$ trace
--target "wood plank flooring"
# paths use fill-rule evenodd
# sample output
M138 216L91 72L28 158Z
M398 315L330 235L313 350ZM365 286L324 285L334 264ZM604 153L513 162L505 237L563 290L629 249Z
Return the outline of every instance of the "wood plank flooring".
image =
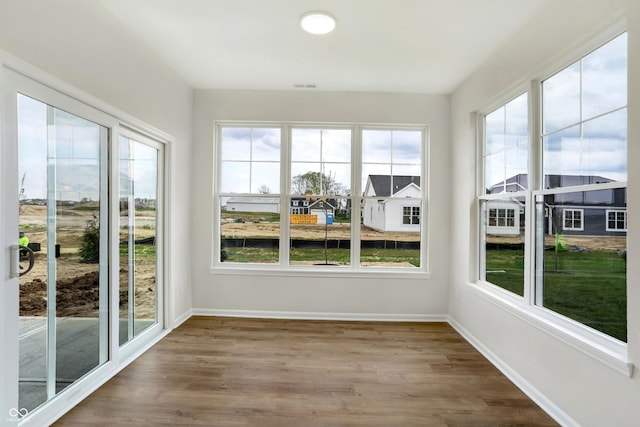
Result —
M206 317L193 317L182 325L57 422L55 426L416 426L548 426L557 424L528 398L446 323L403 323L273 320Z

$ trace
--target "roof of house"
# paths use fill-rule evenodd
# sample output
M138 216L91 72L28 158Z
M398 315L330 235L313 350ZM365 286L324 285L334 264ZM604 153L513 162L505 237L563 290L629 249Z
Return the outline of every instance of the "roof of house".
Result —
M400 191L412 183L419 187L420 187L420 176L388 175L369 175L369 179L374 190L376 196L383 197L387 197ZM393 187L393 193L390 192ZM391 179L391 178L393 178L393 183Z
M614 180L604 177L595 175L572 175L550 174L545 176L544 188L553 188L571 186L611 182ZM516 191L523 190L528 187L528 174L518 174L509 178L505 181L498 182L490 187L492 193L499 193L503 191L496 191L498 190L502 190L506 187L516 187Z

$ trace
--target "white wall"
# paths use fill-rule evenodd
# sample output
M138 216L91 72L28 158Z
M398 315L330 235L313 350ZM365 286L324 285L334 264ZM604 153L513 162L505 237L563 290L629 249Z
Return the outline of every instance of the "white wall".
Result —
M628 5L629 62L629 228L628 253L631 260L640 257L640 149L637 143L640 139L640 4L634 0L555 2L519 33L496 55L461 86L452 96L452 141L451 174L452 184L451 225L450 277L451 287L450 315L457 326L516 380L538 394L533 397L566 423L576 422L585 426L640 426L640 373L629 378L520 316L508 304L482 292L471 282L475 261L476 228L474 196L475 140L471 113L488 107L504 98L512 89L543 72L551 64L561 65L560 57L586 42L586 38L599 34L620 17ZM629 360L640 367L640 268L637 262L629 262L628 267L628 290Z
M192 90L178 77L141 45L137 45L119 25L106 23L101 16L107 12L94 3L81 0L58 0L54 2L26 0L22 1L3 1L0 10L0 48L75 88L172 136L176 140L171 147L171 186L172 198L170 208L172 260L169 281L172 287L171 305L174 319L188 313L191 306L190 284L189 203L189 175L191 155Z
M303 281L300 277L278 276L257 277L244 274L229 275L209 272L212 256L212 247L206 236L213 236L213 213L211 208L214 120L298 121L417 124L431 124L431 157L438 160L429 163L431 177L447 176L449 159L449 96L441 96L358 93L341 93L302 91L195 91L194 146L192 176L192 236L198 240L200 250L193 253L193 303L195 312L219 313L228 310L242 310L260 312L324 313L362 315L376 313L391 316L416 315L421 317L446 314L448 297L448 274L446 267L449 190L445 179L432 187L430 219L431 223L429 240L431 275L429 280L419 279L351 278L339 277L333 280L306 275Z

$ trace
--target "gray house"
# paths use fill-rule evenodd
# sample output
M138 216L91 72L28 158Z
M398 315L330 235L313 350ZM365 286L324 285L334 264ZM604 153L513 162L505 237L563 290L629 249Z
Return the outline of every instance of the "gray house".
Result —
M627 228L627 196L625 188L612 188L599 190L582 191L554 194L544 196L545 233L550 234L560 232L567 235L618 236L626 236ZM514 201L511 206L504 205L506 202L500 201L501 205L493 207L498 216L510 219L500 223L500 227L492 231L490 221L488 231L493 234L514 234L524 212L520 203ZM602 183L615 182L605 177L590 175L546 175L544 188L553 188ZM489 188L487 192L491 194L520 191L528 187L527 174L518 174ZM513 227L512 233L508 230ZM493 206L489 206L490 212Z

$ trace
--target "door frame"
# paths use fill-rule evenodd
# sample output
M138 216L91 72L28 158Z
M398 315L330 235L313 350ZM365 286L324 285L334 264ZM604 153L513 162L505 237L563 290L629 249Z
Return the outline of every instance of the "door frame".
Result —
M1 174L0 179L0 246L1 250L0 273L3 283L0 292L0 343L4 344L0 356L0 425L46 425L59 418L125 367L141 354L168 334L170 325L169 285L168 280L170 254L168 209L170 173L170 148L174 138L141 121L5 52L0 50L0 153ZM158 324L130 342L126 348L120 348L118 340L118 299L113 296L118 294L118 262L108 262L109 282L108 361L29 414L18 413L15 417L18 401L19 327L19 280L10 276L12 246L16 246L17 232L19 226L17 190L19 186L17 130L17 96L18 92L106 127L109 131L109 147L108 184L110 189L109 200L109 259L118 260L118 194L117 190L118 174L117 144L113 143L121 132L133 131L137 134L151 138L163 147L163 160L159 167L164 185L162 189L163 210L158 219L158 229L164 249L158 261L158 275L162 275L162 283L158 285Z

